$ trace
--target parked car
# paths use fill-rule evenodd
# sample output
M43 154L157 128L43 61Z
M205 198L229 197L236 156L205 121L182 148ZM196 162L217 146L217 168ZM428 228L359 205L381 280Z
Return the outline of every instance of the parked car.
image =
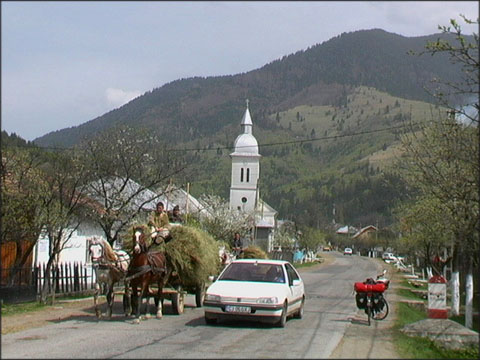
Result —
M397 259L393 254L393 253L386 252L382 254L382 258L385 262L389 263L398 261L397 260Z
M323 251L331 251L332 250L330 246L324 246L323 249Z
M304 313L305 295L304 283L297 271L289 262L281 260L255 259L242 259L235 260L226 267L215 281L207 289L203 306L206 324L213 324L222 319L250 320L268 322L281 327L285 326L288 317L293 315L297 318L302 318Z
M344 255L353 255L353 250L350 248L345 248L344 251Z

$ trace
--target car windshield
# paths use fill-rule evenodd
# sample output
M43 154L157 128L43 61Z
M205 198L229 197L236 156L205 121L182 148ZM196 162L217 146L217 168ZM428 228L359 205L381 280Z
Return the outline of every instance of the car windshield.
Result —
M282 267L281 265L272 264L250 263L233 263L228 266L218 280L248 281L257 282L266 282L285 283L285 278Z

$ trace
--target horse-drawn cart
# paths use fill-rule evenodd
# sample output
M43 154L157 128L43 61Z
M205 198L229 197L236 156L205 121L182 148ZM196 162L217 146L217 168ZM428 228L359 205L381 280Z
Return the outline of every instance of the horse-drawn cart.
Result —
M154 297L157 308L157 317L162 317L163 299L171 300L173 314L183 314L186 294L194 294L197 307L202 307L209 276L217 274L220 268L220 260L218 254L218 243L208 234L196 228L185 226L171 227L170 233L172 240L166 243L157 241L150 243L150 233L143 228L135 228L132 249L132 260L126 280L131 286L132 294L132 307L138 318L142 299ZM151 290L153 284L157 289L156 293ZM138 288L140 288L140 296L138 296Z

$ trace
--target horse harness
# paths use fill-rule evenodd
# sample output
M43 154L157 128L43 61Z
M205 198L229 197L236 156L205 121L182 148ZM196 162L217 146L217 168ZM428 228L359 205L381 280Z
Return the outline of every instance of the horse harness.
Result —
M154 255L160 255L160 252L146 252L148 264L133 268L129 268L128 272L129 276L126 277L126 282L141 276L151 271L155 275L160 275L167 272L167 267Z
M113 263L107 260L104 255L105 251L104 247L101 243L95 242L89 246L90 253L93 246L97 246L101 248L101 256L99 257L92 258L92 262L93 262L92 266L97 268L100 270L113 270L119 272L124 275L126 275L126 271L122 268L121 263L126 260L124 255L116 253L117 259Z

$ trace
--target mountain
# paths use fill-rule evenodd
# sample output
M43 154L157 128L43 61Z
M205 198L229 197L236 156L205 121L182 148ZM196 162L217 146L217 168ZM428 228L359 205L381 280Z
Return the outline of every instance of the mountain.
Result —
M442 54L421 56L409 55L409 51L421 52L427 42L446 36L441 34L419 37L405 37L378 29L344 33L325 42L284 57L255 70L240 74L204 78L198 77L177 80L148 92L121 107L79 126L52 132L34 140L37 145L68 147L119 124L149 128L163 139L176 139L168 145L174 148L219 149L215 152L193 152L188 155L195 178L181 179L192 183L192 193L213 192L228 198L230 175L230 159L225 148L231 147L240 130L239 123L245 109L245 99L249 98L254 127L254 134L260 144L286 144L261 147L261 194L264 199L280 212L282 218L304 219L310 226L331 223L334 207L336 221L364 224L379 219L386 224L391 223L391 208L404 189L392 176L386 186L384 166L390 160L399 138L396 126L406 119L419 120L429 115L434 100L424 89L434 77L449 81L459 77L460 70ZM367 132L382 128L392 129L372 135ZM300 140L304 142L287 145L291 140Z

